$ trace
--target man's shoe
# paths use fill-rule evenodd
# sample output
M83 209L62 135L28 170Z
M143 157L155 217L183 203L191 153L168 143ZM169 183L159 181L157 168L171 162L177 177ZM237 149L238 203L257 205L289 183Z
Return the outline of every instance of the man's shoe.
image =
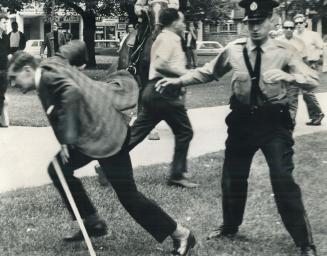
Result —
M96 165L95 167L95 171L98 175L98 182L99 182L101 186L108 186L109 184L109 183L100 165Z
M304 256L317 256L317 254L316 250L314 246L306 246L301 248L301 254L299 255Z
M185 256L189 255L190 250L195 247L196 241L196 240L194 236L191 231L190 232L187 238L185 239L178 239L174 238L173 241L174 246L173 255Z
M236 234L238 231L238 227L227 227L223 225L221 225L218 229L214 230L207 236L207 240L215 239L228 238L233 238Z
M185 177L183 176L179 178L170 177L167 183L170 186L177 186L185 188L195 188L199 186L199 184L195 183L194 183L190 181Z
M85 223L85 227L89 236L92 237L96 237L103 236L107 234L107 227L104 221L103 222L102 220L95 224L96 225L89 226L86 224ZM69 236L66 236L63 240L66 242L72 242L85 240L81 231L79 231L74 234Z
M321 122L325 115L322 113L318 116L319 117L314 118L309 122L306 123L306 125L311 126L317 126L321 125Z

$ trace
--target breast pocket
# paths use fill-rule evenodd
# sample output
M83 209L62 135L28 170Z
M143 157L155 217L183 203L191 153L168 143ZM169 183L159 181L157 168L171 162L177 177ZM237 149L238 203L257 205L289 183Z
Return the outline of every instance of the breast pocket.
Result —
M284 97L284 96L286 92L283 82L279 81L274 82L270 80L266 79L265 74L263 74L263 84L261 85L260 86L262 92L265 96L267 100L278 100Z
M246 72L234 72L232 79L232 92L241 103L247 104L251 103L250 102L251 80L249 74Z

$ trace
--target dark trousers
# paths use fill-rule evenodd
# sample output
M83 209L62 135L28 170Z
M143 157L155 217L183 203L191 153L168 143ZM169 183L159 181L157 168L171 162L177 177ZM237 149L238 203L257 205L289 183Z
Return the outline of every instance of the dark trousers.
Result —
M5 99L5 95L7 88L7 72L4 70L0 70L0 114L1 116L1 112L3 108Z
M160 121L164 120L169 125L173 132L175 137L175 146L173 160L171 166L171 176L178 179L183 173L187 171L187 154L190 142L193 136L193 131L182 99L179 92L169 93L165 95L162 95L156 92L154 88L156 81L150 81L142 93L142 109L131 128L131 136L129 146L130 150L140 143Z
M20 50L19 47L10 47L10 51L9 49L11 55L12 54L13 54L19 50Z
M196 49L189 47L188 46L186 50L187 62L187 67L190 68L194 67L195 69L197 66L197 56Z
M310 119L314 119L318 117L322 114L322 111L318 101L313 90L308 91L306 90L302 90L303 98L303 99L306 104L308 111L309 117ZM287 86L287 96L289 100L289 104L291 116L294 121L295 121L296 116L298 107L298 97L301 89L297 86L291 84Z
M313 244L310 225L302 201L300 188L295 182L293 178L292 173L294 166L292 158L294 153L292 147L294 143L292 136L292 131L288 129L290 120L289 114L286 109L278 108L265 111L265 110L252 113L244 111L232 111L225 120L228 126L228 137L226 143L225 159L223 167L222 185L223 199L222 197L224 225L233 227L237 227L241 225L243 218L247 195L248 180L251 163L254 155L260 148L263 153L269 167L271 182L278 210L286 228L298 246L304 246Z
M102 159L97 159L108 180L111 184L117 195L119 200L128 213L147 231L159 242L163 242L167 236L171 235L175 230L177 226L176 222L167 214L153 201L145 197L142 193L138 191L133 176L133 170L128 150L125 146L120 152L113 156ZM68 164L63 164L58 153L57 157L58 160L73 196L82 218L95 214L96 210L86 192L80 180L74 176L74 171L79 168L87 164L94 159L87 156L75 149L70 149L70 158ZM58 190L65 204L73 218L75 218L67 198L52 164L52 162L47 170L55 186Z

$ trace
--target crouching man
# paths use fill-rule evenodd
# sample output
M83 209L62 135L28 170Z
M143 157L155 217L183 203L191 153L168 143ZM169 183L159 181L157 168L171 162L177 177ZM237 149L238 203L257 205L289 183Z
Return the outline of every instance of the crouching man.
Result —
M122 205L135 220L159 242L163 242L169 236L173 238L175 255L188 255L190 250L195 244L195 239L190 230L178 224L154 202L148 199L138 191L134 181L132 165L127 147L129 139L129 128L125 117L122 111L131 107L137 102L137 84L129 73L125 71L118 72L108 77L106 83L92 80L70 64L79 65L84 56L85 46L83 42L75 42L70 45L63 46L63 52L38 64L34 57L24 52L15 53L9 64L8 76L13 84L20 87L23 92L36 89L49 121L62 148L56 156L88 232L90 236L101 236L107 234L107 228L105 223L98 215L80 180L73 175L76 170L94 160L98 160L107 178L112 185ZM74 217L73 213L53 165L49 164L48 171L50 176L70 213ZM65 242L83 240L82 232L78 232L65 238Z

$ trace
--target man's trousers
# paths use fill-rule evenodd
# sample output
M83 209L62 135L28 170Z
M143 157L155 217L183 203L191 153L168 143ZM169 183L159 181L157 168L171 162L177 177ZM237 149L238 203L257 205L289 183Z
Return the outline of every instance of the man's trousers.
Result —
M315 119L321 115L322 111L318 101L313 90L308 91L306 90L302 90L303 98L306 104L308 110L309 118L311 119ZM299 93L301 89L298 86L290 84L287 87L287 96L289 100L289 104L290 112L292 119L295 121L296 116L298 107L298 99Z
M5 95L7 88L7 72L4 70L0 70L0 115L3 108L5 99Z
M97 159L108 180L111 184L117 195L119 200L128 213L147 231L159 242L163 242L167 236L171 235L175 230L177 226L176 222L167 214L153 201L145 197L142 193L138 191L133 176L133 171L129 153L125 144L122 150L113 156L101 159ZM88 216L95 214L96 210L86 192L80 180L74 176L74 171L84 166L95 159L89 157L74 149L69 150L70 155L69 162L63 165L59 154L56 156L58 160L73 196L82 218L84 219ZM71 208L58 177L52 164L49 165L48 172L55 186L58 190L66 206L74 219L75 219Z
M307 217L302 200L300 188L293 179L292 172L294 168L293 159L293 151L292 147L294 143L292 136L292 132L289 128L291 122L288 110L283 107L274 106L270 109L260 109L253 112L233 110L226 119L228 127L228 137L226 142L225 159L223 167L222 186L223 219L225 227L237 227L241 225L243 217L247 196L248 179L251 164L254 154L260 149L263 153L269 167L270 177L273 191L279 214L280 214L286 228L298 246L305 246L313 244L310 226Z
M156 92L154 88L156 81L150 81L149 83L142 93L142 109L136 120L131 127L131 137L129 145L130 150L140 143L160 121L164 120L169 125L173 132L175 137L175 146L173 159L171 167L171 176L178 179L183 173L187 171L187 154L190 142L193 136L193 132L190 121L187 115L183 100L178 93L174 96L170 94L162 95Z

